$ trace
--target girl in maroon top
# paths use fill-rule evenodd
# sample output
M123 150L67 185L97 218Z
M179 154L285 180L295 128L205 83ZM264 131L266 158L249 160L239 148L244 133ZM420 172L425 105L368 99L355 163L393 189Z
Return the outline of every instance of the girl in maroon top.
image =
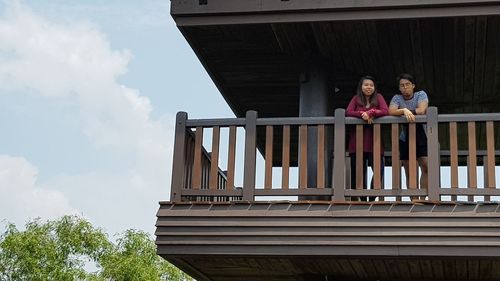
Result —
M388 115L388 107L382 95L377 92L376 84L374 78L370 76L364 76L359 81L356 94L351 100L346 110L346 116L351 117L356 117L361 118L369 124L372 124L374 118ZM373 172L373 129L371 125L364 125L363 132L363 177L364 181L363 188L366 189L366 175L367 165L371 166ZM351 188L354 189L356 184L356 132L355 128L352 128L349 136L348 149L351 161ZM381 156L381 178L383 181L384 167L384 160ZM380 150L383 157L383 146L381 141L381 148Z

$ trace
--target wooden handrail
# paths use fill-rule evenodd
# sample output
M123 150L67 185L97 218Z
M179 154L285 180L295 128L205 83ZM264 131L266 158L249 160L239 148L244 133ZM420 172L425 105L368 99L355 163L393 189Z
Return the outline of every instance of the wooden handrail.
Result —
M392 186L385 186L381 178L375 176L375 190L351 190L345 186L349 182L346 176L350 168L346 163L346 130L350 127L363 127L366 123L359 118L345 117L345 110L337 109L334 116L320 117L258 118L256 111L249 111L245 118L195 119L188 120L185 112L178 112L176 123L172 176L171 201L196 200L196 194L208 200L219 198L223 200L255 200L255 196L328 196L335 201L344 201L352 196L376 196L381 200L388 196L399 200L413 196L421 196L433 201L443 200L443 196L456 200L458 196L470 196L468 200L473 201L478 200L478 196L484 196L484 201L500 194L496 187L495 174L496 159L500 154L500 150L495 149L494 121L500 121L500 113L488 114L437 114L437 108L430 106L426 116L416 116L416 123L426 124L428 141L428 167L429 173L428 190L408 190L400 185L398 141L399 137L399 124L408 124L404 117L385 116L374 120L375 154L379 154L379 136L389 127L391 131L391 137L387 145L393 149L383 152L383 158L393 161L392 168L394 169ZM465 189L458 186L458 164L463 163L465 158L469 162L468 174L469 183ZM441 157L446 161L450 160L451 186L442 186ZM441 149L439 143L440 133L448 135L448 125L450 129L450 149ZM236 129L245 131L244 150L238 151L236 139ZM201 139L204 128L208 134L212 133L211 153L202 144ZM410 183L418 188L416 165L410 171ZM257 148L259 144L265 163L264 168L258 169ZM317 165L313 171L309 171L310 153L317 155ZM315 149L306 151L308 139L311 132L318 135L312 143ZM486 141L477 148L476 135L486 132ZM227 140L220 138L221 128L230 128L230 135ZM413 133L410 128L410 144L413 160L415 145ZM281 174L273 175L273 166L282 162ZM227 176L224 168L218 167L218 161L228 159L227 168ZM306 177L315 177L317 186L309 186ZM188 138L196 139L193 129L199 134L197 147L192 141L186 142ZM333 138L333 146L328 150L324 141ZM219 154L228 143L228 157ZM482 164L484 168L484 175L478 175L477 167ZM236 155L243 156L242 166L237 165ZM296 164L290 163L292 156L303 159ZM484 176L485 190L478 185L479 179ZM466 124L469 134L455 134L467 128L459 124ZM377 163L374 168L378 171L385 168ZM282 186L272 186L275 180L280 182ZM234 169L243 167L242 174ZM194 169L198 177L191 178ZM298 178L297 182L290 181L291 177ZM196 157L195 163L188 157ZM460 142L456 145L456 139L461 137ZM277 147L276 142L284 144ZM194 179L197 186L192 185Z

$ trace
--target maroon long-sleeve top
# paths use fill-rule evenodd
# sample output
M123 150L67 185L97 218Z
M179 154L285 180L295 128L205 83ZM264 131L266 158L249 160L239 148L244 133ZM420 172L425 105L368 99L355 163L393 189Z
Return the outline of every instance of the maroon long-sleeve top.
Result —
M356 95L352 98L346 110L346 116L351 117L356 117L361 118L362 113L366 111L369 116L374 118L383 116L388 115L388 107L382 95L377 92L376 97L378 105L374 106L366 107L361 103ZM373 152L373 125L364 125L363 134L363 152ZM349 153L356 153L356 131L353 126L350 133L348 145L348 149ZM383 145L381 141L381 153L383 153Z

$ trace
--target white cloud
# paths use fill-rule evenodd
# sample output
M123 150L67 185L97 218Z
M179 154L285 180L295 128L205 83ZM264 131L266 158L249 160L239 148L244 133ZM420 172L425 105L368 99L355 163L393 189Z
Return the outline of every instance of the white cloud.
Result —
M52 189L41 188L37 182L38 169L24 158L18 157L12 157L4 155L0 155L0 207L2 215L1 219L23 226L28 218L33 219L37 217L41 217L49 219L54 219L66 214L77 214L76 210L70 206L67 198L62 192Z
M130 163L124 171L94 170L90 167L84 173L45 175L46 181L40 184L36 183L36 168L24 161L16 175L1 178L0 198L14 198L11 202L19 202L23 190L31 190L24 208L33 208L30 212L19 212L19 216L30 214L48 215L61 213L60 210L72 212L76 209L108 229L121 230L131 227L147 227L155 218L151 209L158 209L157 201L168 199L173 136L173 115L166 115L153 119L151 115L153 108L149 99L136 90L120 84L117 79L127 71L127 66L132 57L129 50L113 50L102 32L94 24L69 22L64 24L52 22L37 15L27 7L15 2L9 2L7 11L0 19L0 94L28 94L33 97L56 100L69 100L76 105L80 129L93 145L96 151L102 152L102 159L95 159L96 163L113 154L115 163ZM55 210L48 208L34 199L42 199L48 202L54 202ZM6 170L17 162L7 156ZM6 206L0 205L0 214L10 211ZM119 222L118 215L129 220ZM65 140L54 139L55 143Z

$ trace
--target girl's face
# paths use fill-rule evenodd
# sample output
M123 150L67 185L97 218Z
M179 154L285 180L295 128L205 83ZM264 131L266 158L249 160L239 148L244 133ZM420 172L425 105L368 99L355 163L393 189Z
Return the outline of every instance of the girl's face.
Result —
M412 97L414 92L415 84L414 84L410 81L406 79L400 79L399 86L400 92L402 93L403 97L408 99Z
M366 96L372 96L375 90L375 86L373 81L369 79L364 79L366 80L363 80L361 88L362 93Z

